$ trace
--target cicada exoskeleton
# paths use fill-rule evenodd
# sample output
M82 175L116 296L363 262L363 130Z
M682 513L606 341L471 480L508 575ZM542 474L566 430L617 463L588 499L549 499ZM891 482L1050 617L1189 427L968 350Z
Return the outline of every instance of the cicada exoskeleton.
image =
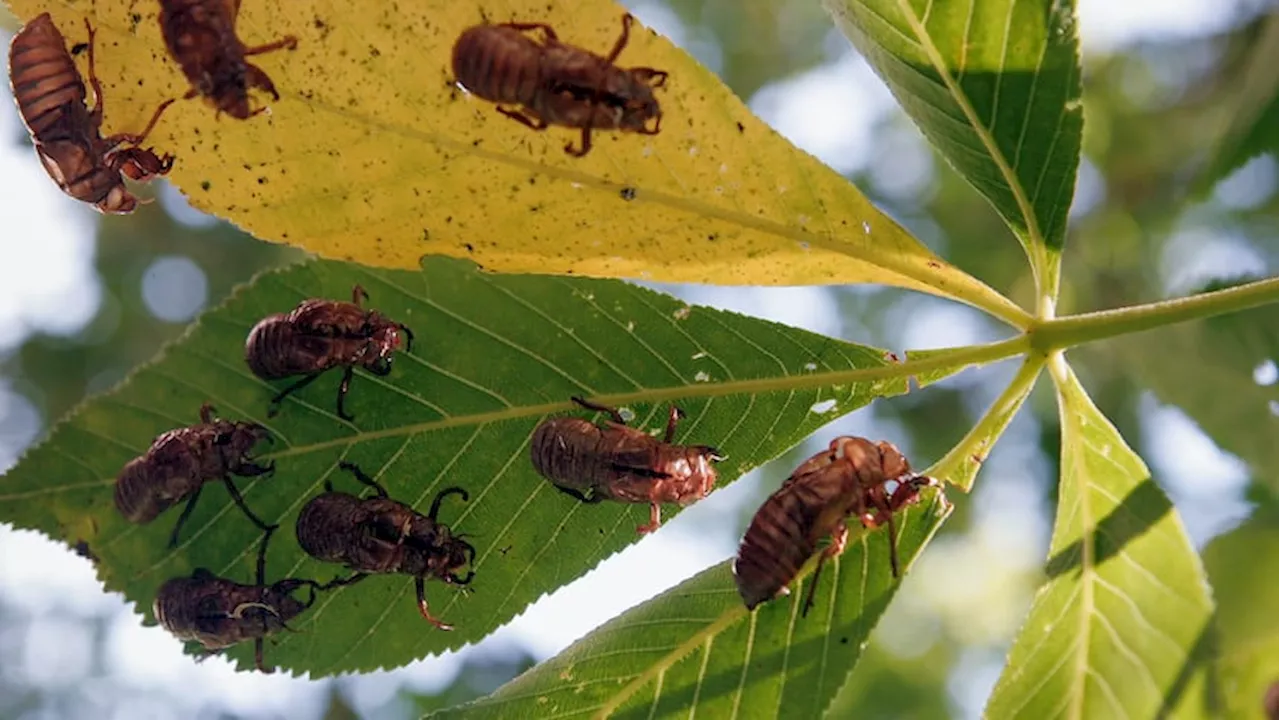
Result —
M733 567L737 585L748 610L784 591L806 561L817 552L819 541L828 537L832 540L821 556L804 605L805 614L811 605L824 561L843 552L848 535L847 518L854 515L868 530L886 525L889 533L890 566L894 578L899 576L894 513L918 500L921 489L939 484L934 479L912 474L907 460L890 442L873 443L863 438L843 436L832 441L828 449L816 454L801 464L755 514L743 538Z
M564 151L575 156L584 156L591 148L592 130L617 130L655 136L660 130L662 111L652 90L663 85L669 73L645 67L621 68L614 63L628 42L633 16L624 14L622 32L609 54L605 57L560 41L552 27L542 23L481 24L465 30L453 47L452 66L457 82L480 98L496 103L501 113L537 131L555 125L581 129L581 148L575 149L570 141ZM537 30L544 34L541 43L532 39L526 33Z
M180 640L197 642L207 651L218 651L248 640L254 640L256 668L268 674L263 659L263 638L278 631L290 629L287 623L314 604L317 591L326 588L311 580L289 578L267 585L265 578L265 556L267 547L275 526L264 532L258 555L255 585L247 585L216 576L205 568L196 569L191 576L172 578L159 587L153 606L153 612L159 623ZM295 598L292 593L305 586L310 591L305 601Z
M660 440L639 429L628 427L618 409L591 403L576 397L572 401L585 408L606 413L612 419L601 426L581 418L561 417L546 419L535 430L531 443L531 458L535 470L554 484L557 489L581 501L592 503L608 499L650 505L650 523L636 528L643 535L660 527L660 503L690 504L706 496L716 484L717 474L713 463L724 459L720 451L708 445L678 445L673 443L677 425L683 414L677 407L670 408L665 434Z
M423 618L444 631L453 628L431 614L425 594L425 578L435 578L456 586L467 586L474 576L474 570L461 577L456 573L475 558L475 547L436 519L443 499L454 493L468 500L466 490L448 487L437 494L426 515L389 497L383 486L352 463L343 462L339 465L362 483L374 489L376 496L365 498L334 490L331 483L326 482L326 492L310 500L302 509L296 523L297 540L304 551L318 560L342 564L357 572L352 577L332 582L331 586L350 584L362 580L370 574L406 574L414 577L419 611Z
M206 402L200 409L201 424L168 431L157 437L147 451L124 466L117 477L114 492L115 506L128 521L142 524L149 523L170 507L185 499L187 503L172 531L169 546L175 546L181 529L193 511L205 482L221 480L235 503L257 527L265 531L269 526L248 508L231 476L252 477L272 472L275 463L259 464L250 457L250 452L261 440L273 440L265 427L256 423L231 421L214 418L214 408Z
M67 195L89 204L102 213L121 214L132 212L139 202L126 188L123 177L143 181L168 172L174 161L172 155L157 156L152 150L138 147L155 126L172 99L160 104L141 133L120 133L104 138L101 134L104 109L102 88L95 71L95 31L86 19L88 79L93 92L93 110L88 109L85 84L60 32L47 12L27 23L14 37L9 48L10 76L14 97L44 169Z
M308 385L328 370L343 366L344 371L337 397L337 414L346 421L354 418L346 412L344 404L356 366L378 376L390 375L395 350L400 348L403 336L406 352L412 349L413 334L405 325L388 319L376 310L365 310L361 305L368 296L360 285L353 287L353 302L322 299L307 299L290 312L271 315L258 322L251 330L246 340L245 359L253 373L266 381L302 375L302 378L274 396L270 403L268 416L274 416L286 397Z

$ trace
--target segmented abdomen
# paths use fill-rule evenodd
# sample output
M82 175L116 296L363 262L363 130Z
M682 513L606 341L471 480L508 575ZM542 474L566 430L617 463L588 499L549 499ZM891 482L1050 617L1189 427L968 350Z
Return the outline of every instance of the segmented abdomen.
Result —
M127 463L118 475L114 490L114 502L120 513L130 522L144 524L152 521L181 498L162 497L157 491L159 485L150 468L150 460L146 454Z
M531 459L536 472L560 486L584 490L595 486L606 480L608 469L602 456L602 431L594 423L580 418L568 417L556 417L544 421L536 429L531 441Z
M282 314L275 314L262 319L252 329L246 340L245 351L246 363L254 374L263 379L278 379L302 373L315 371L316 368L298 361L297 345L300 337L286 315Z
M479 25L464 31L455 43L452 56L452 65L455 78L470 92L488 101L499 103L533 105L538 93L546 91L542 87L542 47L516 29L493 25Z
M195 640L197 619L194 610L199 597L198 593L203 583L184 577L175 577L165 582L158 590L153 605L153 612L159 624L181 640Z
M65 45L65 40L47 12L27 23L12 40L9 51L11 86L21 114L33 137L39 142L50 142L69 138L66 128L79 124L65 119L76 113L86 114L85 102L86 94L84 83Z
M738 589L748 609L772 598L794 578L800 568L816 551L818 537L812 537L815 521L831 498L801 483L795 483L776 492L758 510L744 536L734 563L734 573Z
M309 501L300 512L295 525L295 531L299 545L309 555L321 561L346 564L350 558L350 550L358 539L358 525L361 515L361 499L349 494L338 492L329 492L318 496Z
M180 640L197 642L207 650L220 650L247 640L259 638L277 631L303 607L296 602L284 607L272 602L268 588L242 584L198 570L194 576L173 578L165 582L158 591L152 608L159 624Z

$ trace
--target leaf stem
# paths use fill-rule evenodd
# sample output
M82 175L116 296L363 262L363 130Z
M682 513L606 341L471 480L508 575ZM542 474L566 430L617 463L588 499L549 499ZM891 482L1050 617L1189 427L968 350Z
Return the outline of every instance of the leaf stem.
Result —
M1059 250L1042 247L1040 252L1042 263L1042 278L1043 282L1039 285L1036 306L1036 318L1042 322L1051 320L1055 318L1058 298L1060 293L1061 269L1061 254Z
M1032 353L1027 356L1018 372L1007 387L970 431L950 451L922 474L945 480L967 493L971 490L978 470L993 446L1030 393L1046 362L1046 356L1038 353Z
M1119 309L1077 315L1046 321L1031 329L1028 336L1031 348L1045 354L1058 350L1117 336L1139 332L1190 320L1205 318L1277 302L1280 291L1280 279L1270 278L1218 291Z

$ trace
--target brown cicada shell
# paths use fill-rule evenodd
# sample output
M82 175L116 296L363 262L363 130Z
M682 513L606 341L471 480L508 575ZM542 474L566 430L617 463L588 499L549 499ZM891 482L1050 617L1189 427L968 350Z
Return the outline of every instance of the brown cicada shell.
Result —
M246 57L284 49L296 49L297 38L289 34L273 42L258 46L246 46L236 34L236 23L241 0L161 0L159 19L162 36L171 57L178 63L192 86L183 99L201 96L220 114L225 113L242 120L264 112L265 106L250 110L249 89L257 88L270 94L274 100L279 100L279 94L269 76L262 70L246 61Z
M172 578L159 587L152 612L163 627L184 642L198 642L206 651L215 652L249 640L255 641L255 660L258 671L270 673L263 662L263 637L289 628L287 623L314 604L317 591L326 588L311 580L289 578L267 585L265 579L265 554L274 526L264 534L259 550L255 585L246 585L216 576L205 568L196 569L191 576ZM297 600L292 593L305 586L310 590L306 601Z
M824 561L843 552L848 537L847 518L854 515L867 529L888 526L891 570L895 579L899 574L893 513L917 501L922 488L939 485L935 479L912 474L907 460L890 442L873 443L863 438L843 436L831 441L829 448L804 461L756 513L742 541L733 567L737 585L748 610L786 591L786 587L815 552L821 539L831 537L831 544L823 551L804 605L804 615L811 607ZM891 492L886 485L891 482L897 485Z
M174 504L187 498L187 503L171 534L169 547L176 546L180 530L191 514L206 482L221 480L235 503L256 526L265 531L270 527L247 507L230 476L252 477L272 472L275 463L257 464L248 455L257 442L273 439L264 427L255 423L229 421L214 418L214 409L207 402L200 409L201 424L169 431L159 435L144 454L126 464L117 477L114 498L116 507L127 520L142 524L149 523Z
M100 135L104 109L101 84L96 76L94 30L86 19L89 84L93 92L93 110L88 110L85 83L68 50L64 38L46 12L25 25L12 40L9 50L10 79L14 97L43 167L61 190L70 196L91 205L102 213L123 214L134 211L139 201L126 187L122 175L141 182L169 172L174 159L172 155L157 156L152 150L138 147L152 130L172 100L161 103L141 133L120 133L105 138Z
M349 389L355 367L361 367L374 375L385 376L391 372L394 351L400 348L403 334L406 352L412 349L413 334L405 325L392 321L374 310L364 310L360 304L369 296L356 284L351 303L322 299L308 299L290 312L268 316L253 326L246 340L245 359L250 369L260 378L272 380L301 375L305 376L272 398L268 412L269 417L276 415L281 402L292 393L308 385L326 371L341 366L344 371L337 398L337 413L344 421L355 419L345 411L344 401Z
M594 404L574 396L573 401L584 408L607 413L613 421L598 425L581 418L561 417L545 420L535 430L531 444L531 458L535 470L550 481L561 491L583 502L594 503L607 499L625 502L650 504L650 523L636 528L638 533L647 534L660 526L660 503L690 504L706 496L716 484L717 476L713 463L723 459L722 453L712 446L672 444L677 424L683 413L674 406L670 409L665 435L661 441L639 429L628 427L618 409Z
M376 496L363 499L347 493L334 491L331 483L326 482L326 492L310 500L302 509L296 523L297 540L304 551L318 560L343 564L357 573L351 577L330 582L326 587L345 585L360 581L370 574L406 574L414 577L419 611L423 618L442 630L454 629L431 614L425 594L425 579L431 577L456 586L467 586L474 576L474 570L461 577L456 572L469 563L474 563L475 548L436 519L442 500L450 494L459 494L464 502L468 499L467 491L456 487L444 489L436 495L427 514L420 513L409 506L389 498L385 488L354 464L343 462L339 466L376 491Z
M482 24L465 30L455 42L452 57L453 76L463 87L480 98L516 108L499 107L497 111L539 132L552 125L581 129L581 148L575 149L570 141L564 150L572 156L584 156L591 148L591 130L617 130L647 135L659 134L662 112L652 90L663 85L669 73L647 67L621 68L614 64L627 43L633 19L630 14L623 15L622 32L608 56L602 57L589 51L560 41L552 27L539 23ZM541 29L543 41L538 43L524 33Z

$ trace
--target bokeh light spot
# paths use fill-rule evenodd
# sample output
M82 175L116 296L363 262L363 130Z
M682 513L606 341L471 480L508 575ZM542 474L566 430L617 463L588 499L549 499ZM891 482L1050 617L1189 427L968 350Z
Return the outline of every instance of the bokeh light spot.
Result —
M148 309L155 317L168 322L188 322L206 305L208 291L208 285L205 273L192 259L181 256L165 256L156 259L144 272L142 280L142 294Z

